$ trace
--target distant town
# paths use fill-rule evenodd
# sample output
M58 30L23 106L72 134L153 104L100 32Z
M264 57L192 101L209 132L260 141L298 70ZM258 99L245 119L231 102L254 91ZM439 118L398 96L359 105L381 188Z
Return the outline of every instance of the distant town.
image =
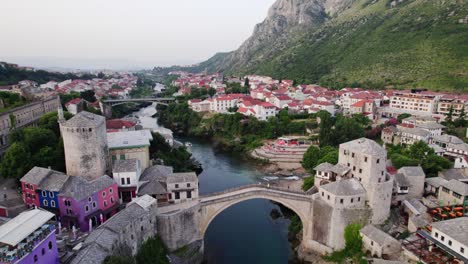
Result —
M276 80L270 76L249 75L240 77L177 71L166 76L166 85L145 79L146 74L123 72L99 72L94 78L41 82L26 80L0 87L0 143L3 162L0 198L0 263L139 263L138 258L148 254L162 263L202 263L205 233L216 216L233 205L252 199L267 199L287 207L297 215L295 220L290 219L290 226L297 221L300 228L292 236L299 241L293 250L299 259L311 263L345 262L357 259L366 263L468 263L468 131L467 126L468 94L429 91L424 88L368 90L360 88L344 88L339 90L287 80ZM168 126L184 120L194 126L217 116L225 119L214 132L205 126L202 134L189 134L206 140L210 135L227 133L228 118L235 115L235 124L229 123L230 129L236 131L235 144L241 145L248 141L241 136L256 137L242 151L261 166L277 164L278 169L253 182L216 192L201 193L202 186L196 171L180 167L182 163L195 162L190 154L192 142L180 142L188 133L159 127L155 118L158 114ZM114 109L127 104L137 105L137 111L150 111L144 118L129 110L118 118ZM275 129L284 124L287 129L260 137L260 129L270 124ZM52 156L40 166L15 157L28 154L35 162ZM354 137L341 122L360 130ZM147 250L149 243L162 250L160 255ZM50 167L63 158L64 168ZM256 131L248 127L251 121L259 122ZM11 102L14 94L18 95L18 105ZM180 150L185 160L173 155ZM28 149L26 141L39 149ZM240 125L247 126L245 130L235 129ZM61 151L51 156L52 149ZM47 142L52 136L57 142ZM51 137L38 138L45 133Z

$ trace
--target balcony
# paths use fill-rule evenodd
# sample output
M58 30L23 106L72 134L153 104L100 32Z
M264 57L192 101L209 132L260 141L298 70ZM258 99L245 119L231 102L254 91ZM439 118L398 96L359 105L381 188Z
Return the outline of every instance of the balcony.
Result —
M35 231L22 241L15 247L13 248L7 245L3 245L0 249L0 263L14 263L30 253L45 239L53 232L55 232L55 225L51 224L45 224Z

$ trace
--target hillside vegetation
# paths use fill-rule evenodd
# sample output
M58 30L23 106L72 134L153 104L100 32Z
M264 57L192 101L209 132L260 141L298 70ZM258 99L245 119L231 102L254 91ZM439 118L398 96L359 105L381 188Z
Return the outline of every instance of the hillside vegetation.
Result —
M403 0L393 8L390 0L347 0L345 9L333 14L327 13L324 6L322 13L316 12L314 16L324 16L323 21L317 18L309 25L294 25L274 38L269 35L261 35L262 32L275 32L264 30L257 32L246 42L256 44L249 46L243 45L239 50L229 53L221 53L191 69L196 70L207 69L211 71L223 71L233 74L249 74L253 73L269 75L279 79L293 79L302 83L317 83L331 87L358 86L369 88L397 87L395 88L424 87L435 90L449 90L468 91L468 25L466 21L468 17L468 1L458 0ZM277 15L266 19L260 27L273 27ZM304 0L298 6L311 3Z

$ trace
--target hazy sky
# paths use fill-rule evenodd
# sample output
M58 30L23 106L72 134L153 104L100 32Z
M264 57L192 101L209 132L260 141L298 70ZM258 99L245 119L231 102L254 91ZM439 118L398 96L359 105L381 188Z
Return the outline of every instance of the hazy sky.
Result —
M273 4L274 0L0 0L0 59L34 66L90 68L102 67L113 68L151 67L157 65L188 64L200 62L220 51L230 51L236 49L252 32L255 24L261 22L266 16L268 8Z

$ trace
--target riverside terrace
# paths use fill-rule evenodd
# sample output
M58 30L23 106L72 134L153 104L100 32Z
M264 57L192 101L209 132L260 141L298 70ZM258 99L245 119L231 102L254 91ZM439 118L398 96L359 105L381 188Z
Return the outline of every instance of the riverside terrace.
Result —
M265 159L271 162L300 162L302 159L304 154L307 150L313 143L309 140L305 139L302 137L281 137L274 141L266 144L261 147L256 149L252 152L253 156L258 158Z

